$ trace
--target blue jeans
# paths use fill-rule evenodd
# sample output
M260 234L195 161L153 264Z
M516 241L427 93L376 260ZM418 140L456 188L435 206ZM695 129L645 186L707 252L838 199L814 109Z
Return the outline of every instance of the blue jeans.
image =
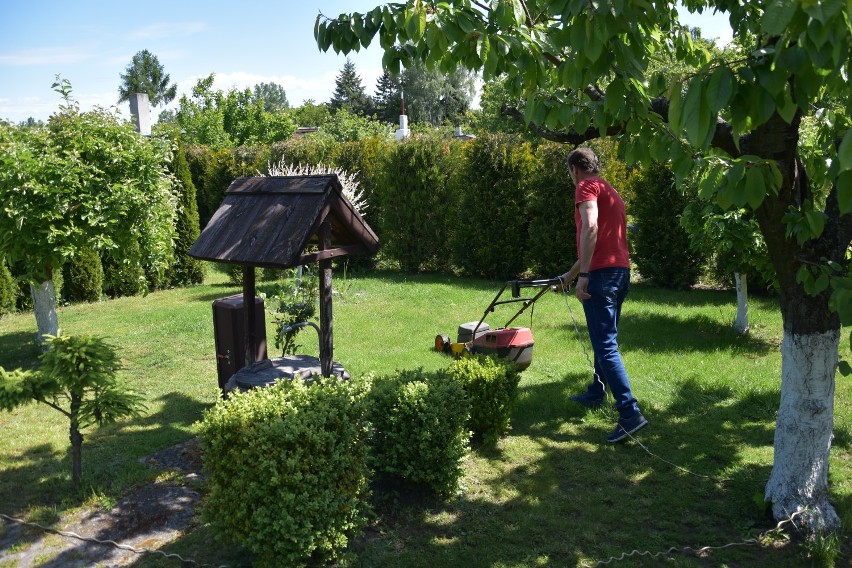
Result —
M628 378L618 347L617 337L622 305L630 289L630 271L625 268L605 268L589 272L588 292L592 297L582 302L594 355L595 379L588 387L589 396L604 397L605 388L609 386L621 419L632 418L639 410L638 404L632 393Z

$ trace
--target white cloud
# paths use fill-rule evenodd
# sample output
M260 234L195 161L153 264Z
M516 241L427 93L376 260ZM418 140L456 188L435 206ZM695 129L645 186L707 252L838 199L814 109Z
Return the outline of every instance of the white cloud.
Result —
M72 64L81 62L90 59L92 55L91 50L80 48L58 47L52 47L48 48L37 48L9 53L0 54L0 66L17 66L50 65Z
M183 37L199 33L207 28L207 24L203 22L162 22L140 27L130 32L128 38L132 40L148 40L173 37Z

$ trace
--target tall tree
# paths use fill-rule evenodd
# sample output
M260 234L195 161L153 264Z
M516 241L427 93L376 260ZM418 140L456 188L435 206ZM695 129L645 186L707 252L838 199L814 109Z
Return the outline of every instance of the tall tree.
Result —
M281 112L289 109L289 104L284 87L279 84L273 83L265 83L255 84L252 92L255 99L263 101L263 107L266 112L272 113Z
M397 74L401 63L419 59L446 72L460 66L483 71L484 80L505 75L510 93L523 98L523 107L504 109L543 137L576 145L605 134L623 136L622 145L628 161L668 161L680 181L697 171L701 178L698 194L727 208L748 206L753 209L778 279L783 323L781 401L777 415L774 461L764 494L778 520L797 514L796 522L810 532L838 529L841 522L828 497L828 460L833 428L833 402L841 323L852 323L852 285L847 254L852 238L852 83L852 32L848 1L802 2L794 0L759 0L741 3L724 0L685 0L681 3L688 11L725 11L740 49L737 60L715 58L679 21L676 2L596 2L553 0L485 0L474 2L439 2L435 0L410 0L332 19L319 14L314 29L318 47L346 53L367 45L379 34L386 69ZM663 53L698 69L670 80L662 72L648 76L649 62ZM820 112L819 135L810 146L801 140L802 117Z
M376 85L375 94L373 98L377 119L387 122L397 122L398 118L402 111L401 102L401 87L399 79L385 70L378 80Z
M133 93L147 93L151 106L157 106L167 104L176 98L177 84L169 84L170 78L169 74L164 73L164 69L157 57L147 50L142 50L133 56L131 62L120 76L122 82L119 87L119 102L128 101Z
M372 110L372 102L369 96L365 92L365 88L362 84L360 76L357 73L354 62L347 58L344 66L335 81L335 89L329 104L330 110L335 111L341 108L345 108L350 111L359 114L370 114Z
M54 85L64 99L59 111L50 117L47 128L21 128L0 122L0 245L0 254L22 271L22 276L30 281L40 342L58 331L53 273L85 247L100 250L139 248L140 241L153 257L144 260L161 272L171 266L174 234L175 196L172 191L174 182L166 169L172 151L164 140L139 136L131 125L116 114L102 109L82 113L77 103L71 99L71 87L67 80L60 80ZM126 262L140 265L143 261L141 254L126 257Z

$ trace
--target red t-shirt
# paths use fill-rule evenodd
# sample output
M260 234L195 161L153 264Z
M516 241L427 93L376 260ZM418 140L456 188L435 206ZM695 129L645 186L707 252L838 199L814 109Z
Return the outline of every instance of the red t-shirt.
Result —
M581 216L577 206L581 203L589 201L596 201L598 210L598 228L597 239L589 270L615 267L630 268L627 240L626 215L624 202L616 190L608 183L599 176L582 180L577 184L575 194L575 216L578 257L580 253Z

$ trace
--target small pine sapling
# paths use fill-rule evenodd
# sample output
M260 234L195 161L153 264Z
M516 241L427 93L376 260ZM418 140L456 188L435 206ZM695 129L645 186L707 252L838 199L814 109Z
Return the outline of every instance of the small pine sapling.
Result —
M69 420L69 438L71 443L72 477L75 488L80 486L82 474L81 454L83 438L82 430L92 425L104 425L129 416L137 416L144 408L143 397L119 386L116 375L121 367L114 347L108 344L103 338L85 335L77 336L61 336L47 336L48 350L41 355L42 367L34 371L15 370L8 372L0 366L0 410L11 410L32 400L43 403L65 415Z

